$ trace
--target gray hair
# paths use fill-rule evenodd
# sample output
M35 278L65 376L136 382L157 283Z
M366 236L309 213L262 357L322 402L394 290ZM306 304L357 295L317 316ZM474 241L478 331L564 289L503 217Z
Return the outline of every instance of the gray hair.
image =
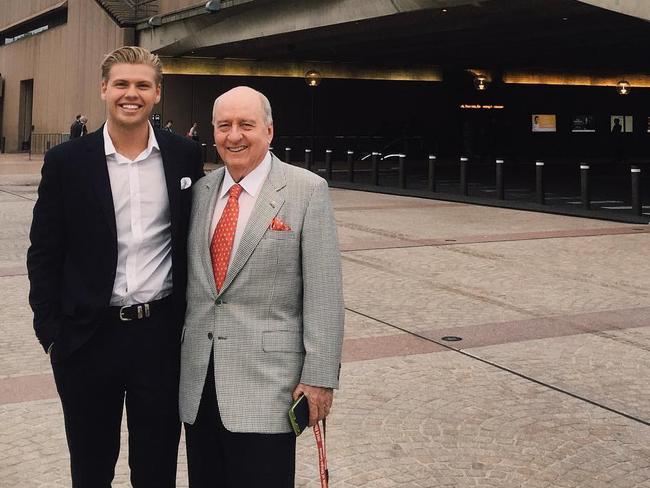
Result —
M272 110L270 102L266 96L262 93L256 90L252 90L259 95L264 117L264 121L267 125L271 125L273 122ZM214 124L217 106L222 97L228 92L222 94L216 98L213 105L212 118L212 123Z

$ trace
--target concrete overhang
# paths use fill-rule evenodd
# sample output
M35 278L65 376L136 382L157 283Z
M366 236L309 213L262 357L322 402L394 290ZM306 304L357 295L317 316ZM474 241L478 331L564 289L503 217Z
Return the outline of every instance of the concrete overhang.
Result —
M584 3L594 6L630 16L646 20L650 20L650 2L647 0L578 0Z
M605 70L612 72L644 73L647 69L645 51L650 32L650 23L627 14L646 15L650 2L629 0L446 0L273 0L222 0L222 10L211 14L198 7L164 16L159 27L139 27L139 44L165 57L194 57L214 59L242 59L253 62L319 62L391 67L410 66L441 66L452 68L474 66L484 66L496 71L546 69L574 71Z
M464 5L477 5L491 0L377 0L371 1L349 0L313 0L309 1L297 0L238 0L240 1L223 2L221 11L215 14L196 8L190 9L186 14L176 13L167 19L163 16L160 28L146 29L144 25L140 26L140 45L163 56L180 56L195 53L201 49L218 47L251 40L350 24L357 25L361 22L407 13L420 12L453 8ZM174 19L179 19L174 22L168 22Z

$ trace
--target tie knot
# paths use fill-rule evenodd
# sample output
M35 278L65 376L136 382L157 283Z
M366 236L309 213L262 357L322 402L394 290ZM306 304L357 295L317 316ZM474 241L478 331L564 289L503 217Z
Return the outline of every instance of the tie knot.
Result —
M241 185L237 184L234 184L229 190L229 197L233 198L238 199L243 189Z

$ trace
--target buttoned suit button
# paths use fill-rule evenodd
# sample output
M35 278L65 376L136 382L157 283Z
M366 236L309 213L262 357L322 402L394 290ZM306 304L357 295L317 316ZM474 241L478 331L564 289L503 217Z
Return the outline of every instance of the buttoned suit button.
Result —
M208 335L208 339L211 340L213 339L213 335L212 332L209 332Z

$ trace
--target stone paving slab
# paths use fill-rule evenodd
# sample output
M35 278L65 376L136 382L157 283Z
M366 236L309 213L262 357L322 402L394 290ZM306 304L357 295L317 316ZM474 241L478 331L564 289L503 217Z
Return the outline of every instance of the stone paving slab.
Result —
M650 305L650 275L645 271L647 258L644 250L650 247L650 234L580 238L580 243L588 252L576 251L569 239L554 239L485 244L469 246L428 247L344 253L346 305L352 309L414 331L421 331L433 328L450 328L489 322L508 321L645 306ZM379 295L386 300L376 300Z
M344 384L337 396L328 428L328 448L333 487L475 487L650 487L650 449L647 444L650 428L590 405L453 353L391 358L345 364L343 374ZM4 427L0 434L0 467L7 487L66 487L69 470L59 402L55 400L0 406L0 417ZM317 487L317 457L310 432L299 439L297 474L297 487ZM128 487L125 435L114 487ZM185 458L182 445L179 460L179 487L187 487Z
M650 452L648 446L648 372L650 288L648 227L351 191L331 190L343 251L347 327L341 385L327 431L333 487L579 487L650 488ZM60 405L54 393L49 363L33 335L23 266L40 162L0 154L0 310L0 487L69 487L68 461ZM298 487L318 487L313 436L308 433L299 439ZM114 487L129 487L125 432ZM465 336L457 351L446 348L439 338L445 333ZM187 487L184 447L180 446L178 487ZM639 417L639 422L572 396L577 395Z
M490 367L452 353L443 353L352 363L344 366L344 382L329 424L332 473L332 486L341 487L508 487L584 487L650 487L650 449L647 443L650 428ZM300 486L317 487L315 479L316 461L311 442L306 442L299 458Z
M562 389L650 423L650 325L641 328L608 331L557 338L551 338L510 344L468 349L471 354L498 364L540 381Z

